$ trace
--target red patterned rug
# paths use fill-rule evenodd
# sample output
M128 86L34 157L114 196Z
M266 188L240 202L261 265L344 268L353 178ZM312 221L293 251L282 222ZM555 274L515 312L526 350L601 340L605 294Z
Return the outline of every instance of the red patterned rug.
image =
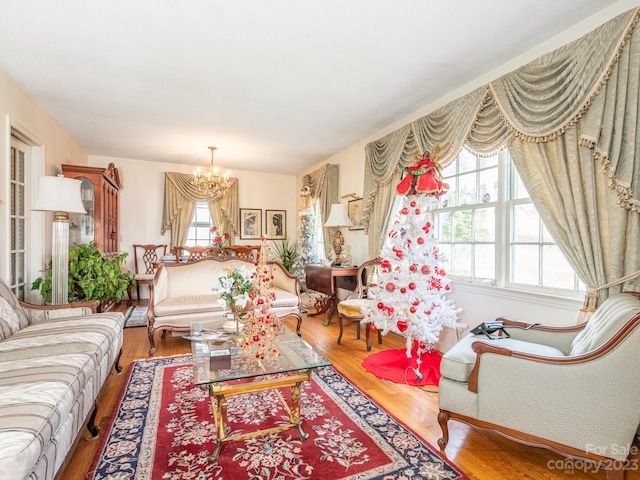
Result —
M427 479L467 479L456 467L436 453L435 449L391 416L331 367L315 370L311 381L303 384L301 398L302 429L310 436L306 441L301 441L295 429L271 435L225 444L216 463L206 458L214 452L216 435L209 397L205 391L194 385L190 354L138 361L132 364L117 409L102 439L102 443L87 478L96 480L225 479L285 480L290 479ZM288 417L273 391L230 397L228 410L230 435L264 428L269 424L288 423Z

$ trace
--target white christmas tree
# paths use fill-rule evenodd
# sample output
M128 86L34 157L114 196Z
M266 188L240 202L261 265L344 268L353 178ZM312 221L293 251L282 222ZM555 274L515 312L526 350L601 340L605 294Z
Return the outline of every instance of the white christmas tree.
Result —
M413 167L408 173L409 182L403 181L398 187L399 193L404 182L403 193L410 193L402 196L398 210L392 215L391 224L381 254L381 270L376 283L369 286L368 297L376 300L373 305L365 309L363 323L369 322L383 333L394 332L406 337L407 357L412 357L412 347L417 343L417 356L430 350L436 342L443 327L456 328L459 311L445 296L451 289L445 270L441 266L442 260L434 230L432 209L438 204L437 196L443 193L447 186L440 181L432 178L439 170ZM429 192L422 193L414 186L421 183L417 175L412 179L412 174L430 172Z

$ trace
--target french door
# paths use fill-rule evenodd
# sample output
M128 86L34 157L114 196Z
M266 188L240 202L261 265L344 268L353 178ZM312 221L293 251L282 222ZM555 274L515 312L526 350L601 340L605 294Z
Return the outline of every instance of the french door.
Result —
M26 248L28 244L27 239L27 189L28 170L30 159L30 147L12 135L11 140L10 171L10 242L9 257L10 261L9 282L11 288L19 299L24 300L29 289L27 282Z

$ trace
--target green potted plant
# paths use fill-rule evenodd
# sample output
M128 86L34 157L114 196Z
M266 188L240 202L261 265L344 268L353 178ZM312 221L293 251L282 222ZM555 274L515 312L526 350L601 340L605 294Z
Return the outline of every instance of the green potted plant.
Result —
M290 273L299 258L299 251L298 246L295 241L293 243L289 243L287 237L278 242L274 242L274 255L275 259L280 261Z
M135 284L133 272L123 272L121 268L128 253L124 252L114 256L106 257L103 252L91 242L84 244L74 244L69 251L69 302L96 300L100 302L100 310L104 312L123 299L129 288ZM39 290L45 302L51 302L51 262L43 276L35 280L31 286L31 290Z

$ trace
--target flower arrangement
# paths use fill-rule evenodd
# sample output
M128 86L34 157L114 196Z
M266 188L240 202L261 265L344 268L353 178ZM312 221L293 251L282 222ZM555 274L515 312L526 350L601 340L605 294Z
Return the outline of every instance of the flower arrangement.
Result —
M218 303L225 307L230 307L234 305L241 308L246 308L255 295L254 286L256 279L255 269L250 269L243 265L239 267L234 264L230 267L224 268L219 277L220 287L215 289L220 295Z
M228 245L229 240L230 236L229 233L225 232L221 235L219 231L218 232L218 227L214 225L211 227L210 232L212 236L212 244L216 247L217 255L221 255L224 247Z

